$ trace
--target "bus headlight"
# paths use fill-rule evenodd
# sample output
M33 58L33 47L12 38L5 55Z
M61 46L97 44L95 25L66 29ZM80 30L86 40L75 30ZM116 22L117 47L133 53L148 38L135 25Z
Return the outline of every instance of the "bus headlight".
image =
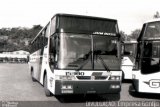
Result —
M68 89L72 89L74 87L72 85L68 85L67 87Z
M61 89L73 89L73 86L71 85L62 85Z
M74 86L70 85L63 84L61 87L61 93L65 94L69 93L67 94L72 93L73 93L73 87Z
M118 76L117 75L116 80L120 80L120 77Z
M112 76L111 75L110 80L120 80L120 76Z
M119 89L120 87L120 85L111 85L110 88L115 89Z
M75 80L76 79L75 76L66 76L58 75L57 74L56 79L61 80Z
M111 80L115 80L115 77L113 76L112 75Z
M66 89L67 88L66 85L62 85L61 89Z

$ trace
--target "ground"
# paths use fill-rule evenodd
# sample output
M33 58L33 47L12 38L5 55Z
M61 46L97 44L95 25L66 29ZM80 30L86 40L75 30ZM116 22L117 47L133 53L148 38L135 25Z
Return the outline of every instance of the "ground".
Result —
M116 106L115 103L119 106L127 106L124 104L139 104L138 102L150 105L152 106L151 103L155 103L155 101L158 107L159 105L158 100L160 99L160 95L152 94L145 94L131 93L129 92L129 88L132 84L130 82L126 82L122 84L122 89L120 94L120 98L118 95L103 95L99 96L95 95L89 95L85 96L81 95L77 96L69 96L57 97L53 96L51 97L47 97L45 96L43 87L40 83L36 82L33 82L31 79L30 73L28 69L28 65L26 64L11 64L5 63L7 64L0 64L0 99L1 103L0 106L7 107L11 107L6 105L16 105L16 107L22 107L22 106L26 107L31 106L36 107L34 106L43 107L53 107L54 104L54 107L81 107L85 106L89 107L90 106L94 106L98 107L99 106L103 107L110 106Z

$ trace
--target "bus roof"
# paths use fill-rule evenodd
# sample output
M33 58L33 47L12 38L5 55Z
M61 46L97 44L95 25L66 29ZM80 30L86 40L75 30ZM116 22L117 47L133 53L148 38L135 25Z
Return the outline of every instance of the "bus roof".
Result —
M100 17L90 16L83 15L69 14L62 13L58 13L56 14L51 18L58 16L63 16L74 17L85 18L94 19L105 20L116 21L117 23L117 20L116 19L112 19Z
M116 23L117 23L117 20L116 19L112 19L100 17L88 16L80 15L70 14L58 13L54 15L51 19L51 20L55 17L69 17L82 18L90 19L97 20L110 21ZM34 42L39 35L46 27L50 22L50 20L40 31L31 42L31 44Z
M160 21L160 18L155 18L157 19L152 19L145 22L144 24L150 23L153 22Z

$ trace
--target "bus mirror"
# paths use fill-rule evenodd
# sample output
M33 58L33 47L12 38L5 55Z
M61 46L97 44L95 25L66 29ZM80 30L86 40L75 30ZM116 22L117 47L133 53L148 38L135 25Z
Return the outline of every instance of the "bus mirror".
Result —
M54 61L54 56L52 55L50 55L49 60L50 63L53 63Z
M119 33L117 33L118 38L122 37L121 36L121 34Z

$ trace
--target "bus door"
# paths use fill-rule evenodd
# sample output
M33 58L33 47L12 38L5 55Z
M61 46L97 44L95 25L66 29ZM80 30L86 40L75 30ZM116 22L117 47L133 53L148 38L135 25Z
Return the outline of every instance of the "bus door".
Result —
M154 41L145 41L143 44L142 54L141 59L141 70L142 74L146 74L155 73L160 71L160 42Z
M55 51L56 53L55 48L55 39L56 38L52 37L51 36L50 41L49 54L50 55L49 58L49 64L52 71L54 71L54 67L55 61L54 63L55 59Z
M160 93L160 40L159 42L157 41L145 41L143 42L142 42L141 46L142 46L141 50L140 65L140 71L139 73L137 72L138 75L136 75L136 80L138 80L133 82L135 82L136 90L139 92L145 92L149 93L147 92L154 93ZM136 86L137 85L139 86Z

